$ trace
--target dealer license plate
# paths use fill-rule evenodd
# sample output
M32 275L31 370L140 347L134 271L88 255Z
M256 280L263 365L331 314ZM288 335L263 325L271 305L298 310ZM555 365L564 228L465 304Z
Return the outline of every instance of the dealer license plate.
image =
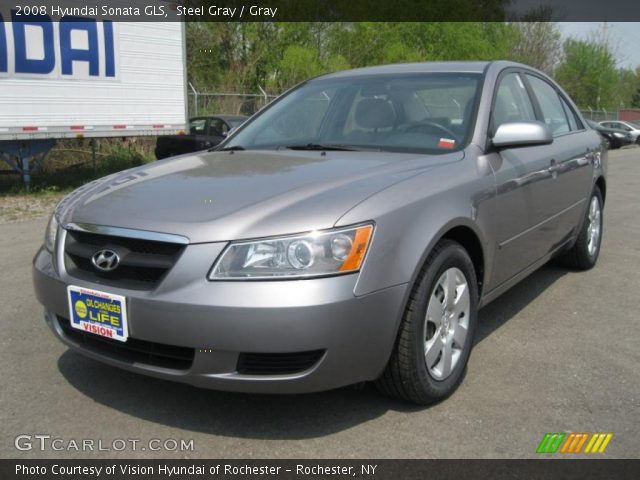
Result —
M67 286L70 315L70 322L72 327L86 332L122 342L126 341L128 337L128 330L126 312L126 300L124 296L73 286Z

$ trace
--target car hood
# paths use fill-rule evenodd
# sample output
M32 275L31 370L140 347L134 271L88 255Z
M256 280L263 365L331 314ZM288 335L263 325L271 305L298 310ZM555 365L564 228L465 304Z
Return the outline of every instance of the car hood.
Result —
M63 226L72 223L110 226L182 235L194 243L232 240L301 232L332 227L343 214L365 199L391 185L431 168L462 159L463 152L432 156L383 152L363 152L238 151L234 152L205 152L156 162L106 177L81 187L62 201L56 212Z

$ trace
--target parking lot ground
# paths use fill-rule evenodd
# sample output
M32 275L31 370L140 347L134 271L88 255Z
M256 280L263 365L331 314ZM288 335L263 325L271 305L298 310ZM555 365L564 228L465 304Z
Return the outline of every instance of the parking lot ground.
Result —
M610 432L614 435L603 457L638 457L640 446L640 147L610 153L604 239L598 266L589 272L570 272L552 265L546 266L481 311L477 342L463 384L449 400L428 408L418 408L387 399L368 386L362 391L346 388L325 393L294 396L265 396L208 391L124 372L74 354L56 340L45 325L31 286L31 260L41 242L47 218L0 225L0 381L0 457L23 458L152 458L159 457L184 458L385 458L532 457L545 432ZM96 439L111 447L114 439L140 439L139 450L79 452L73 450L17 451L13 439L19 434L44 434L68 440ZM150 451L145 446L150 439L193 439L193 451Z

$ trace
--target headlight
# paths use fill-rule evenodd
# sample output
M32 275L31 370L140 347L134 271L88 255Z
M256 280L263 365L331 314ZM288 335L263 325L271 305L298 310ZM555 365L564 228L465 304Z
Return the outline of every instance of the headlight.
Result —
M209 280L303 278L350 273L359 271L366 254L373 230L372 224L355 227L313 232L307 234L250 241L232 242L219 257L209 275Z
M56 218L55 214L53 214L50 219L46 229L44 241L44 245L46 249L50 252L54 252L57 235L58 229L58 222Z

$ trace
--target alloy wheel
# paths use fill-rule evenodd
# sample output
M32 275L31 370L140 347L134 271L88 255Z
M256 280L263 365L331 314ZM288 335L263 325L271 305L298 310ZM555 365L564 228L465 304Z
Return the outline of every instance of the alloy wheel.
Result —
M470 307L470 298L469 287L466 277L460 269L454 267L446 270L437 281L431 293L428 303L424 325L424 349L426 366L430 375L437 380L443 380L450 376L460 359L466 340L469 325Z
M601 225L601 217L600 204L598 198L593 196L590 203L588 214L588 218L589 224L587 230L587 249L590 256L594 256L597 251L600 239Z

